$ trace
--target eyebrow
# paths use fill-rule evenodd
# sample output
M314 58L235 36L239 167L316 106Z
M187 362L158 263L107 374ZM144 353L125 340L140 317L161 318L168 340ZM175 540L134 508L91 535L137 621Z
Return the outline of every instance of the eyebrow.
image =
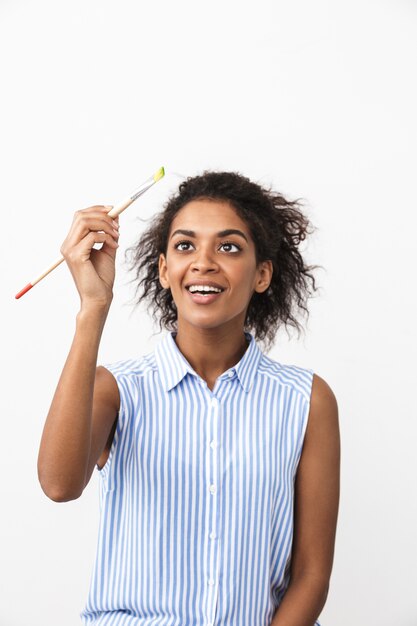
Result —
M217 237L223 237L231 235L237 235L243 238L247 243L248 240L245 234L241 231L237 229L227 229L217 233ZM190 230L178 229L171 235L171 238L178 234L181 234L192 238L196 238L196 233Z

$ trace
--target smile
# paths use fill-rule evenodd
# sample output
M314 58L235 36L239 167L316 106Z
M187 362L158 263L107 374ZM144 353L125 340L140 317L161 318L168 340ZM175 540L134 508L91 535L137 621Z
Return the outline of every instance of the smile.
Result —
M216 288L210 287L192 286L186 288L187 291L192 301L197 304L209 304L215 301L220 297L223 292L223 290Z

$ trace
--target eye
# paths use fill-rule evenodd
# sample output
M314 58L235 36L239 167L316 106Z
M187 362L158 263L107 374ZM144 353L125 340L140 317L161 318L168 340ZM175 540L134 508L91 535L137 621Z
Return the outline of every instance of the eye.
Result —
M179 250L182 251L188 251L189 249L190 248L186 247L192 245L192 242L188 241L180 241L174 245L174 248Z
M241 247L237 244L232 242L223 242L219 247L220 250L222 247L225 252L235 254L240 251L241 251ZM192 242L187 240L183 240L174 244L174 249L184 252L188 252L190 250L190 246L194 247Z
M229 248L224 251L234 253L241 251L241 247L238 244L231 242L223 242L220 247L227 248ZM237 250L231 250L231 247L233 247Z
M243 249L237 244L231 241L225 241L220 244L220 248L229 248L225 251L234 254L238 252ZM188 252L189 248L187 247L193 245L191 241L180 241L174 245L175 250L179 250L181 252ZM236 250L232 250L233 246Z

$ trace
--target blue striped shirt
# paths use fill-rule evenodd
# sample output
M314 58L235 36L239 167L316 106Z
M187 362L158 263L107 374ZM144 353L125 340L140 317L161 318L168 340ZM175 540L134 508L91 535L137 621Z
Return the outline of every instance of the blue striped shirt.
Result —
M175 343L175 333L166 333L153 352L140 358L121 361L104 366L115 376L120 394L120 407L116 431L107 462L101 470L99 539L88 599L81 616L84 626L268 626L289 584L293 527L294 482L307 424L313 375L312 370L278 363L262 353L253 336L245 332L249 345L240 361L218 377L212 391L186 360Z

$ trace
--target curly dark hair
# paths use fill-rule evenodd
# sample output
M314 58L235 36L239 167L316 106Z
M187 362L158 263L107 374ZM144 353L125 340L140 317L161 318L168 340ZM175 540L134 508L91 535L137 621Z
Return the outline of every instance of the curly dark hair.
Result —
M315 229L300 209L300 200L289 201L280 193L264 188L238 173L206 171L201 175L190 177L180 184L178 192L171 196L164 206L164 210L154 217L150 225L135 245L127 249L125 258L136 275L131 282L138 281L135 294L137 304L144 300L148 302L154 321L159 321L160 331L164 327L170 330L177 330L177 310L170 289L164 289L159 282L159 253L166 254L171 223L180 209L192 200L207 199L226 201L233 207L248 226L255 245L257 263L271 259L273 266L273 274L269 288L263 293L254 292L247 308L244 328L252 333L268 350L274 342L276 333L281 326L296 328L299 335L302 327L297 318L297 312L308 316L307 300L317 289L315 279L311 272L319 266L306 266L298 248L299 244Z

